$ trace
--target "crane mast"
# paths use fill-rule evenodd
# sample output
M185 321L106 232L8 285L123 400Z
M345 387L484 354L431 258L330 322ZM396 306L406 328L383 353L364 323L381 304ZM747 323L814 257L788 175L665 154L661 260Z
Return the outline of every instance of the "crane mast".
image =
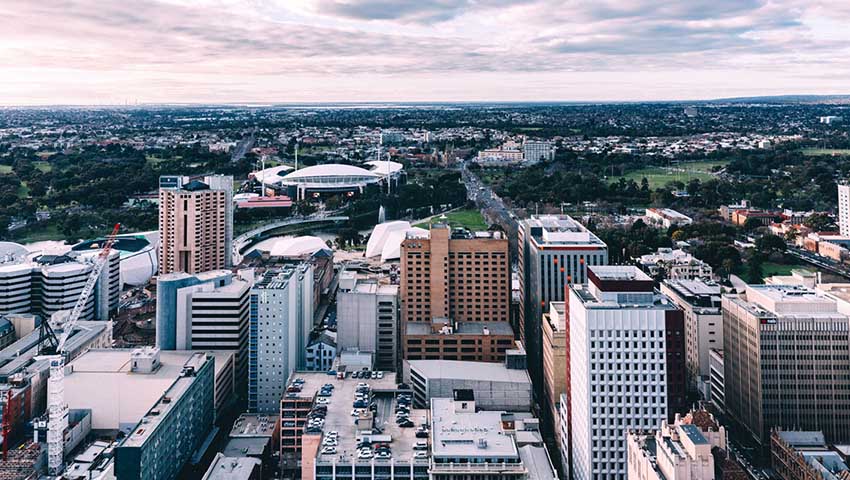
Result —
M47 424L48 468L50 474L59 475L63 466L64 454L64 433L68 426L69 407L65 401L64 392L64 380L65 370L64 347L86 306L107 261L121 224L116 224L93 263L93 267L81 292L73 308L61 323L62 333L56 342L55 352L49 356L50 362L50 373L47 384L47 408L48 420ZM60 320L63 315L56 315Z

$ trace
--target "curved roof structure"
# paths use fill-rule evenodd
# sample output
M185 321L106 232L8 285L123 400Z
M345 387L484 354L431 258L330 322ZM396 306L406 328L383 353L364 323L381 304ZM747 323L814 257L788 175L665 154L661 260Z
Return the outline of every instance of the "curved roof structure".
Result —
M267 184L272 184L280 182L289 171L293 170L293 167L283 165L269 168L251 173L251 176L259 182L264 182Z
M341 164L325 164L305 168L289 173L281 179L280 183L284 185L296 185L304 187L317 188L328 187L335 188L349 186L359 186L380 181L382 176L359 167Z
M417 227L411 227L410 223L406 221L392 221L380 224L375 227L367 243L367 247L365 255L368 258L380 256L382 262L400 258L400 248L401 244L409 233L420 234L428 234L427 230Z
M313 236L300 236L298 237L290 237L282 238L273 245L270 251L270 256L277 257L296 257L308 254L312 254L323 249L328 249L327 244L321 238Z
M0 242L0 263L3 263L7 261L13 261L26 258L29 254L29 250L20 244L12 242Z
M370 171L383 176L395 174L403 170L403 165L397 162L389 161L370 161L363 164L370 166Z

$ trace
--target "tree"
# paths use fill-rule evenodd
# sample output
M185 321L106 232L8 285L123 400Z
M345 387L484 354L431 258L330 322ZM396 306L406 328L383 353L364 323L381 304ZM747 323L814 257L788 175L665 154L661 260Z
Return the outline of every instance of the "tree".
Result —
M769 254L775 252L785 252L787 245L784 239L776 235L768 234L757 239L755 243L756 248L760 253Z
M763 226L762 220L758 218L752 217L746 220L743 226L746 231L751 232Z
M755 283L762 283L763 279L763 270L762 266L763 262L761 255L757 254L752 256L747 264L747 282L752 284Z
M830 216L825 213L815 213L806 218L803 223L805 226L817 232L835 230L835 224Z

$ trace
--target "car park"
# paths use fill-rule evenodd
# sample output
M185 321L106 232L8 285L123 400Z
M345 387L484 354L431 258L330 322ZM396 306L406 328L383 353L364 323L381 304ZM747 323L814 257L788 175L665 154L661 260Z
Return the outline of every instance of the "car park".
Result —
M427 453L423 451L419 451L414 453L414 458L416 459L420 459L427 458Z
M321 453L324 454L335 454L337 450L335 446L326 446L322 448Z
M427 441L418 441L414 444L413 449L416 450L426 450L427 448Z

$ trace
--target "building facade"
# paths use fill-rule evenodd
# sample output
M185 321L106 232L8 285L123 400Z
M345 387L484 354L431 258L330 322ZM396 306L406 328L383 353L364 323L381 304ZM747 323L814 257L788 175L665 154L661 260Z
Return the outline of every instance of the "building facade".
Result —
M565 289L571 284L579 284L587 282L587 266L605 265L608 261L607 245L582 225L568 216L543 215L522 221L519 226L519 250L518 267L520 274L520 301L518 322L515 326L528 354L529 368L537 390L542 387L542 331L541 322L550 302L565 301Z
M591 266L588 270L588 284L584 286L571 286L568 299L570 356L567 396L571 471L574 479L625 478L627 470L626 432L632 429L650 429L685 409L684 324L682 312L664 296L655 293L653 280L634 266Z
M769 445L770 433L773 428L813 430L822 430L828 442L838 443L850 441L850 380L847 374L850 369L850 318L839 312L836 301L812 290L799 286L771 285L748 285L743 295L724 295L722 303L724 338L724 386L725 412L735 425L765 448Z
M684 312L685 331L686 367L689 390L697 391L700 380L706 381L710 375L710 350L715 349L723 350L723 324L721 312L721 290L718 284L695 280L684 280L678 281L668 280L661 284L661 292L669 297L673 303Z
M159 203L159 223L160 239L158 269L161 275L176 272L197 273L230 267L232 263L233 209L232 177L224 176L208 176L202 180L191 180L187 177L175 176L164 176L160 178Z
M286 387L287 380L293 371L306 368L306 349L313 326L315 307L313 303L313 266L306 264L289 265L267 271L255 284L251 293L249 337L248 397L249 411L257 413L272 413L277 412Z
M772 432L770 440L771 460L771 466L780 480L842 480L850 478L850 469L841 454L828 446L821 431L785 431L778 429Z
M846 184L838 184L838 223L841 236L847 237L850 236L850 185Z
M529 141L527 140L523 142L523 150L522 155L525 162L530 164L537 163L541 161L553 161L555 150L554 146L551 142L543 141Z
M340 286L337 295L337 316L338 348L371 352L375 354L375 369L395 371L398 367L399 299L399 286L382 282L380 279L351 275L340 279Z
M565 302L550 302L550 309L548 314L544 314L542 323L543 343L543 381L542 414L546 427L545 433L554 435L556 442L560 442L560 436L556 435L557 427L560 397L566 393L566 372L568 368L567 353L567 321L565 306Z
M649 275L657 280L663 279L674 280L698 280L711 281L713 277L713 270L710 265L694 257L681 249L659 248L656 253L648 254L637 258L637 264Z

